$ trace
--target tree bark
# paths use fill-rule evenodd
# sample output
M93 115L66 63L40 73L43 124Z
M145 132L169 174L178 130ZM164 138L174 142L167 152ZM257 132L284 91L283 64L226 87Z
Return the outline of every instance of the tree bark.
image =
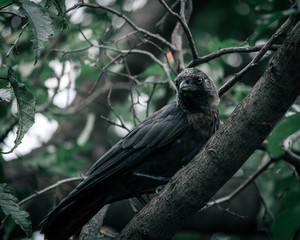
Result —
M128 239L132 240L137 239L161 239L159 240L169 239L175 234L189 217L203 207L216 192L243 164L253 152L254 150L258 148L270 132L276 123L285 113L300 93L300 72L298 68L300 64L300 23L298 23L287 37L282 47L279 51L273 58L267 70L248 95L238 106L227 121L208 142L201 151L187 166L183 168L174 176L157 197L152 200L146 207L141 210L123 230L117 239Z

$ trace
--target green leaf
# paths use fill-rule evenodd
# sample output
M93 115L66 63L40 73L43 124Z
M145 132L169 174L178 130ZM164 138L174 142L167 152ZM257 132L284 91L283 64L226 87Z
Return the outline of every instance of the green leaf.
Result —
M29 214L25 211L20 209L17 203L18 203L18 199L14 196L14 193L12 189L8 188L6 184L0 184L0 205L5 215L10 215L15 222L17 224L21 227L28 237L31 237L32 233L32 226Z
M8 152L4 153L9 153L13 151L21 142L22 139L32 125L34 124L35 108L36 99L35 98L31 92L29 92L25 85L19 82L18 81L13 71L14 70L9 69L8 73L8 77L12 87L15 97L16 97L18 113L17 112L18 122L18 129L14 147Z
M289 185L290 189L287 193L279 202L285 207L283 211L278 214L275 218L270 228L272 235L272 239L276 240L285 239L293 239L294 236L300 224L300 201L299 203L300 195L300 186L298 180L295 179L292 184Z
M21 6L22 11L23 9L23 14L27 16L29 24L29 29L32 33L33 36L32 41L34 46L35 54L35 63L37 62L39 55L40 57L41 52L44 47L45 42L47 42L50 36L53 35L53 25L52 20L48 12L47 12L39 5L35 3L28 0L18 0Z
M300 213L300 205L298 205L293 208L283 212L279 214L278 215L271 226L272 239L274 240L289 239L293 239L293 237L299 226L300 222L300 217L299 219Z
M284 150L282 148L282 142L290 135L296 131L300 129L300 113L298 113L291 116L285 118L278 123L272 132L271 136L268 139L267 151L271 154L272 157L277 158L284 154Z

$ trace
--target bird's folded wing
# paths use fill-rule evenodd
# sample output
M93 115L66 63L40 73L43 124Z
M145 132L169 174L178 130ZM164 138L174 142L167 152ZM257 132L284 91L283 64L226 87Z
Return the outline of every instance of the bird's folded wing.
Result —
M156 113L151 116L139 125L129 133L96 162L86 175L98 175L102 180L122 170L127 169L137 164L150 154L157 149L170 143L176 139L188 126L188 121L186 115L175 103L171 103L162 109L158 114Z

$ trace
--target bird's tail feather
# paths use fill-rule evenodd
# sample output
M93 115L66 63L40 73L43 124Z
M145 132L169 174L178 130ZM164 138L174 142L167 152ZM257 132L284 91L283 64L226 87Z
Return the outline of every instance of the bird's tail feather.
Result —
M67 198L56 208L51 212L50 212L46 218L41 224L42 225L41 232L45 234L46 239L53 240L51 239L59 240L63 240L67 239L75 233L80 230L83 225L90 219L106 204L103 198L97 198L88 195L78 198Z
M96 184L91 181L85 181L78 185L74 191L72 192L51 212L48 215L41 224L41 232L45 234L47 240L63 240L67 239L75 233L79 231L83 225L89 221L102 207L112 201L123 197L115 194L113 196L109 193L114 189L116 185L114 181L112 182L108 180L106 181L100 187Z

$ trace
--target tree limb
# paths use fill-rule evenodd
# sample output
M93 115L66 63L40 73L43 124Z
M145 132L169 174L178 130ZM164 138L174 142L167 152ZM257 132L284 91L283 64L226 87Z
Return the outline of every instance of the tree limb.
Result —
M294 16L290 16L282 25L272 36L267 42L256 55L248 65L239 72L235 74L233 78L224 84L219 90L219 97L220 97L227 91L253 68L258 65L258 63L265 54L270 48L282 35L290 26L293 20Z
M270 132L277 122L284 114L292 104L300 93L300 73L297 68L300 63L300 24L298 23L288 36L282 47L273 58L268 69L257 83L249 94L238 106L227 121L208 142L197 156L185 167L178 171L156 198L152 199L148 205L140 211L124 229L120 234L117 239L140 239L162 239L170 239L190 216L203 207L216 192L243 164L253 152L254 150L258 148Z
M267 162L263 164L250 176L238 187L232 192L226 196L223 197L215 200L213 200L207 203L206 206L201 209L202 210L214 206L214 205L223 203L229 201L233 198L249 185L251 183L262 173L266 170L268 169L268 167L276 160L271 158Z
M197 59L198 57L197 49L196 49L194 41L190 30L187 24L188 19L189 20L192 10L192 3L193 2L189 1L188 2L189 7L187 7L188 12L187 15L187 20L184 13L185 11L185 1L181 1L181 6L180 15L172 10L165 2L164 0L159 0L160 2L166 9L169 13L178 19L179 23L181 26L187 37L192 54L193 58L193 59Z
M203 56L191 61L187 66L187 68L195 67L203 63L206 63L214 59L224 55L226 54L235 53L248 53L260 51L264 46L264 44L262 45L251 46L247 46L233 47L223 48L207 55ZM275 45L275 44L271 46L269 50L272 51L277 51L280 46L281 45Z
M72 7L66 10L66 14L67 13L78 8L83 7L95 8L95 9L99 8L111 13L117 16L122 18L135 30L143 34L153 38L159 41L164 45L173 50L174 50L174 46L158 34L154 34L144 29L137 26L134 22L124 15L114 9L98 4L82 3L77 3Z

